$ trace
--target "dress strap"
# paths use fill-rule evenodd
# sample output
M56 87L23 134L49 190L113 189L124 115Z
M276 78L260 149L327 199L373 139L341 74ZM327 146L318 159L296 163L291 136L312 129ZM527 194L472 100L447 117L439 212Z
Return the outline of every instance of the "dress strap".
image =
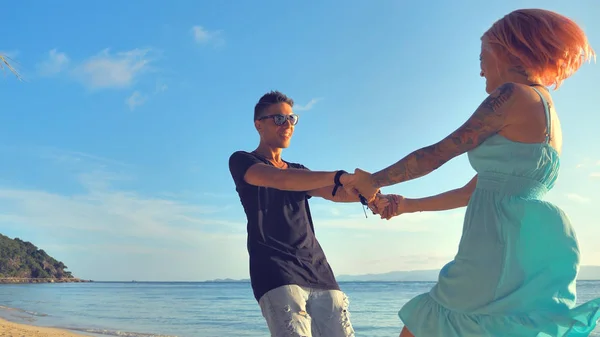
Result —
M548 143L550 139L551 127L551 121L550 110L549 105L547 101L540 91L536 88L532 86L530 87L537 92L541 99L543 103L546 117L546 132L545 136L546 136L545 142Z

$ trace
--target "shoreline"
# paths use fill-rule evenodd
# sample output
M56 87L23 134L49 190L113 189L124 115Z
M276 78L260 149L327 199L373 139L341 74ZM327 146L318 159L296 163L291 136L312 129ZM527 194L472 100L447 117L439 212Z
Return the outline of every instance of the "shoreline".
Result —
M0 278L0 284L23 284L46 283L85 283L94 282L91 280L85 280L77 278L59 278L61 279L53 278L20 278L11 277L7 278Z
M13 322L0 317L0 335L4 337L89 337L91 336L77 333L64 329L45 327Z
M101 337L118 336L141 337L176 337L178 336L167 334L161 334L144 332L126 331L120 329L116 329L92 327L79 327L64 325L57 325L51 326L34 324L35 320L22 320L23 315L15 316L14 320L10 318L10 315L6 316L1 314L3 311L8 313L13 312L20 314L27 314L32 315L36 314L22 309L4 306L0 304L0 337ZM22 319L15 319L18 317Z

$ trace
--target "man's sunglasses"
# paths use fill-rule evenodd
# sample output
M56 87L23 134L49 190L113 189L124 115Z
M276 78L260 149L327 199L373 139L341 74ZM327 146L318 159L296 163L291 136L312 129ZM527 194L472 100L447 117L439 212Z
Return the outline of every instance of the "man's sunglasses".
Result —
M258 120L264 120L270 118L272 118L274 122L277 126L280 126L284 124L288 120L290 121L292 125L296 125L298 122L299 116L295 114L286 115L280 114L275 114L271 115L268 115L258 118Z

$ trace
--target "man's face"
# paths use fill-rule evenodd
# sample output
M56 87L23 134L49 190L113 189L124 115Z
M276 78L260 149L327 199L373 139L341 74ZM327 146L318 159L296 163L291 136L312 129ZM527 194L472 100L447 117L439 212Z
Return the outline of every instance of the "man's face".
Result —
M286 103L277 103L268 107L260 118L255 121L255 125L260 135L263 142L274 148L287 148L289 145L294 131L295 123L297 120L298 116L294 114L291 106ZM296 121L290 120L292 118Z

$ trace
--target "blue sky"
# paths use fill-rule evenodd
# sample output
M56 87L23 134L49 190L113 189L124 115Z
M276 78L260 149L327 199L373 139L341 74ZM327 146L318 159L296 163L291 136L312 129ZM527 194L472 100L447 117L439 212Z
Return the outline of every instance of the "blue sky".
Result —
M582 24L593 47L600 52L600 7L592 0L567 5L564 1L441 2L369 1L340 1L304 3L257 2L133 1L90 3L63 1L60 5L21 0L0 12L1 51L10 56L27 81L19 82L8 73L0 78L0 233L32 242L69 266L76 276L97 280L201 280L226 277L248 277L244 214L228 171L227 159L234 150L252 150L259 140L252 123L253 105L263 93L277 88L294 98L301 118L290 147L283 156L315 170L355 169L379 170L416 149L439 140L464 122L485 96L484 81L479 75L479 36L497 19L516 8L539 7L559 11ZM361 274L399 270L439 268L453 257L459 240L464 209L446 212L404 215L387 222L372 216L366 219L359 204L343 205L313 199L312 205L317 233L336 274ZM568 212L580 238L583 265L600 265L600 228L596 206L600 200L600 116L597 104L600 64L587 64L554 94L564 133L562 169L558 184L547 197ZM384 190L417 198L463 185L474 173L463 155L428 176Z

